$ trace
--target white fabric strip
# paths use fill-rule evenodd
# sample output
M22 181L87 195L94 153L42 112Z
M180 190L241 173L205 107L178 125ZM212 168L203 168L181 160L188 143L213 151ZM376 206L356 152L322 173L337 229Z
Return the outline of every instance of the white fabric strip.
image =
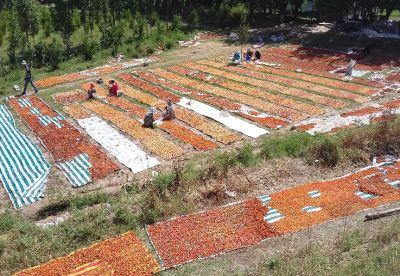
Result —
M132 172L137 173L158 165L159 161L142 150L131 141L109 125L108 123L98 117L94 116L93 117L77 120L79 124L93 139L104 147L108 152L114 156L124 165L132 170Z
M191 110L202 115L210 118L222 124L247 136L254 138L270 133L268 131L262 128L256 126L236 117L225 111L221 111L215 108L197 101L186 98L183 97L177 104L181 106Z

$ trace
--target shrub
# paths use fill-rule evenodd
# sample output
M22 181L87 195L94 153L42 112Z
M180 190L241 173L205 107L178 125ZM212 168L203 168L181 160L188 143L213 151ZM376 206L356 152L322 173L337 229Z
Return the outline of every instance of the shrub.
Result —
M400 120L396 119L398 120L386 121L377 125L374 130L373 135L373 153L372 151L373 156L382 156L387 155L398 156L400 152Z
M44 66L47 62L47 55L48 47L45 43L42 42L36 43L33 48L33 56L35 67L39 68Z
M276 270L278 268L283 265L283 261L278 257L272 257L266 264L267 268L270 270Z
M309 146L306 152L306 157L307 161L311 164L315 163L315 161L319 162L322 165L330 167L335 167L339 160L340 156L337 142L329 138L324 138L326 139L319 140L315 142Z
M112 55L116 55L118 51L118 47L122 44L122 40L124 35L124 31L122 26L120 25L115 25L113 26L105 27L101 28L101 34L102 32L101 39L101 46L105 49L110 47L112 51Z
M254 165L257 162L256 157L253 152L254 148L251 144L247 143L246 142L238 151L236 157L237 161L243 165L247 167Z
M85 243L91 240L96 240L97 234L97 232L91 227L87 224L82 223L70 229L71 231L69 234L69 239L73 241L78 244Z
M172 27L171 25L172 30L177 31L177 30L181 30L182 28L182 20L181 16L175 15L173 16Z
M113 220L115 224L124 225L128 226L130 228L135 228L138 226L137 217L125 208L120 208L115 212L115 216Z
M83 209L81 208L93 206L99 204L108 202L108 198L106 194L102 192L98 192L100 193L91 194L80 197L73 198L71 201L71 206L78 209Z
M283 137L265 137L261 144L261 149L259 154L261 158L265 159L269 159L277 157L289 156L292 157L299 157L303 155L306 149L310 143L318 138L305 133L296 133L289 136Z
M94 55L95 55L98 50L99 46L94 40L89 40L88 36L85 36L83 39L82 44L80 48L80 52L84 59L87 60L92 60Z
M55 41L57 40L53 39L53 41L48 45L47 50L47 62L50 67L50 69L54 71L55 70L59 69L59 65L63 59L64 57L64 51L62 45Z
M4 240L0 240L0 256L3 254L6 248L6 245Z
M236 24L240 23L242 18L245 17L247 17L249 11L248 10L244 3L238 3L238 4L232 7L229 12L230 20L232 24Z
M200 22L200 17L196 9L195 9L191 11L187 18L187 21L190 27L194 29L200 26L201 20Z
M159 195L165 195L165 193L168 189L173 183L176 177L175 173L163 173L158 175L153 179L153 183Z
M17 221L17 219L11 214L7 212L6 213L0 214L0 233L5 233L10 231L14 228Z
M182 181L187 184L192 185L190 184L194 184L204 176L205 172L205 170L199 166L195 166L197 165L193 162L190 162L185 165L185 166L182 173Z
M221 176L226 176L226 175L231 167L233 167L236 163L237 162L235 154L234 154L230 152L224 152L222 153L217 153L214 158L214 163L215 161L217 171L218 171Z
M363 241L363 237L365 234L358 230L356 230L354 231L349 233L345 233L340 236L337 244L338 248L343 252L348 252L358 245L360 245Z

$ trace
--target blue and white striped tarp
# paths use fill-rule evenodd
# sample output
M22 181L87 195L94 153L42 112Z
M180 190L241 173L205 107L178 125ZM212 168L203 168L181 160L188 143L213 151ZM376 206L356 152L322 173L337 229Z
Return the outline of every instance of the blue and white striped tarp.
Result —
M31 107L32 105L32 103L27 99L19 99L18 101L21 107Z
M356 193L355 191L355 195L359 196L361 199L365 200L374 199L372 198L377 198L378 196L373 195L365 193L361 191L357 191Z
M31 113L37 116L39 120L43 125L47 126L53 123L57 128L62 128L63 125L62 125L61 121L66 119L62 115L58 115L55 117L51 117L47 115L42 115L42 114L39 108L33 107L31 108L30 109L30 113ZM20 106L25 108L33 106L32 105L32 104L29 100L25 99L18 99Z
M47 115L42 115L40 114L36 116L38 116L39 120L43 125L47 126L51 124L52 123L58 128L62 128L63 125L62 125L61 121L64 120L64 117L59 115L55 117L50 117Z
M8 110L5 105L0 104L0 179L7 192L14 207L19 208L37 201L43 197L48 174L51 166L45 159L42 153L37 146L32 143L29 139L16 128L12 115Z
M67 178L73 187L81 187L92 181L91 176L89 169L92 166L89 161L89 156L86 154L80 154L71 160L66 162L56 164L58 168L59 167Z
M273 223L280 220L284 218L284 216L275 209L274 208L268 207L268 211L266 215L264 216L264 220L269 223Z
M385 182L393 187L398 188L400 188L400 180L390 181L386 179L385 178Z
M315 190L308 192L308 195L312 198L316 198L321 196L321 192L318 190Z
M271 198L269 195L262 195L264 196L260 196L257 198L261 200L263 205L265 205L270 202Z
M313 206L307 206L303 208L302 209L303 212L308 212L308 213L320 211L323 209L321 207Z

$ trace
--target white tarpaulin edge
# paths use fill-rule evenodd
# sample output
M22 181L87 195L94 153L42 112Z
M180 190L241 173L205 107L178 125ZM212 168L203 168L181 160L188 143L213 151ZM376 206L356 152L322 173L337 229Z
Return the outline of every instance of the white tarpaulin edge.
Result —
M234 116L233 116L228 112L219 110L215 108L197 101L186 98L183 97L177 104L181 106L191 110L202 115L210 118L230 128L250 137L255 138L269 133L268 131L262 128L256 126Z
M137 173L153 167L159 164L159 162L156 158L149 155L141 149L132 141L113 128L106 122L98 117L94 116L88 118L77 120L79 125L97 142L125 166L132 170L132 172Z

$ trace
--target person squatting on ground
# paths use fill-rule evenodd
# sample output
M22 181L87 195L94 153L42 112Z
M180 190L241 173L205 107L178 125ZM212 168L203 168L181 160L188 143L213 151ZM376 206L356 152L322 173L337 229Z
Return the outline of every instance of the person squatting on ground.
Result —
M142 126L146 128L154 128L153 124L155 120L154 117L154 116L156 113L156 108L152 107L148 110L150 111L145 115L143 122L143 124Z
M246 62L250 62L251 61L253 57L253 53L249 47L244 55L245 55L245 60Z
M93 93L94 94L96 94L96 91L95 86L92 82L90 85L90 87L87 92L88 94L88 99L93 99L94 97Z
M112 80L109 81L109 92L108 96L113 96L118 97L119 95L118 93L119 87L116 81L112 79Z
M258 61L261 60L261 53L257 50L256 52L255 50L254 61Z
M28 84L32 84L31 85L36 93L38 93L38 90L35 85L32 79L32 75L30 65L25 62L27 61L22 61L21 65L25 68L25 77L24 82L25 80L24 88L23 92L17 96L22 96L26 94L26 92Z
M174 110L173 104L171 99L169 99L163 113L162 119L163 121L175 119L175 108Z

